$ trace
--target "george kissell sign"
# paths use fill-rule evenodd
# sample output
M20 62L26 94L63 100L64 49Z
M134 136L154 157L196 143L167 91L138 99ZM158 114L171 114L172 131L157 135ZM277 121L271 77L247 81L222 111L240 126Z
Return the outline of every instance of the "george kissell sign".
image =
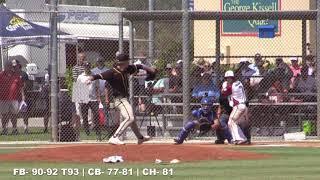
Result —
M221 23L222 24L221 29L221 36L258 36L258 26L267 25L274 25L276 32L276 36L281 36L281 20L270 20L267 19L263 20L222 20ZM281 0L220 0L220 7L221 11L274 11L281 10Z

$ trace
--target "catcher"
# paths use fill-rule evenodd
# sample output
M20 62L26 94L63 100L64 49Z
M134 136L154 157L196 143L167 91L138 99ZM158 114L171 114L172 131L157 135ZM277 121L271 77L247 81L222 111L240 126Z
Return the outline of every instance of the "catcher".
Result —
M177 138L174 139L175 144L182 144L184 141L188 136L191 131L196 130L200 130L200 134L204 134L211 130L213 125L218 122L216 119L216 122L214 121L217 117L215 112L213 110L213 101L211 100L207 97L206 97L201 100L201 106L202 107L197 110L192 111L192 114L197 120L187 122L183 128L180 132ZM224 139L219 139L215 142L224 142ZM219 138L223 138L226 136L221 135L217 136ZM223 131L216 131L220 133ZM220 125L217 125L217 130L219 126Z

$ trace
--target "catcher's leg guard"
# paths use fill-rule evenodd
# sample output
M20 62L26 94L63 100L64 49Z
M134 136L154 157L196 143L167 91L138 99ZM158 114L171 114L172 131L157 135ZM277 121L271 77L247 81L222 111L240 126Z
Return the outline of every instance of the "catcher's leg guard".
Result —
M219 119L221 128L221 132L220 132L223 139L223 140L227 139L230 144L232 140L232 136L230 132L228 127L228 123L229 115L225 114L223 114L219 117L221 118Z
M246 123L240 123L239 125L241 129L243 132L243 133L246 137L249 144L251 143L251 129L250 124L245 122Z
M185 126L180 132L178 136L174 141L178 144L182 144L184 141L188 136L190 132L191 131L195 128L196 124L194 121L190 121L188 122L187 122Z

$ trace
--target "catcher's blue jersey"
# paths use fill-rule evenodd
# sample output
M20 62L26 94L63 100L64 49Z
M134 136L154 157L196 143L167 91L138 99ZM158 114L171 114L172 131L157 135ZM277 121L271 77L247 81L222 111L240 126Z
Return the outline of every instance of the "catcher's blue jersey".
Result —
M192 115L196 118L198 119L203 118L207 118L209 122L213 124L214 122L215 117L216 119L216 112L215 112L212 110L209 111L209 113L205 114L203 110L201 109L203 108L198 108L200 109L194 110L192 111Z

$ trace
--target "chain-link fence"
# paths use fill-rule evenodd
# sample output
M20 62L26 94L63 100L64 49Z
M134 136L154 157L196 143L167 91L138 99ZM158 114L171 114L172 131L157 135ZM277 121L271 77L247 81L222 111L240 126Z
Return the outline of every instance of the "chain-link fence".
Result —
M249 120L252 137L260 139L282 139L285 133L305 131L308 136L317 136L317 104L315 44L317 39L315 18L311 11L283 15L257 14L250 12L251 15L240 14L236 17L232 14L201 12L188 12L189 38L185 36L183 20L184 15L181 11L159 12L154 13L144 12L124 12L123 8L108 9L104 8L94 11L68 11L68 7L60 7L58 17L58 59L59 93L58 117L59 137L60 141L94 140L106 140L114 134L123 120L117 103L112 84L100 79L88 85L87 80L90 75L104 72L113 68L117 52L122 51L130 55L133 65L143 64L156 67L158 71L156 80L146 81L147 72L141 69L129 79L129 98L137 124L143 135L148 135L158 138L174 138L190 121L198 119L185 113L184 108L191 112L202 108L201 101L208 98L213 104L213 111L217 113L225 72L232 69L244 86L249 104ZM27 23L33 23L47 29L43 42L38 39L32 41L7 45L3 44L1 52L3 61L2 67L8 67L8 73L3 71L0 78L2 86L1 104L2 140L50 140L51 136L50 74L51 70L50 42L47 36L52 32L49 27L50 13L19 12L17 15L29 21L20 19L15 21L9 18L8 23L13 27L27 27ZM204 133L193 130L189 138L209 137L216 138L215 130ZM149 38L149 19L154 21L153 42ZM122 134L123 139L132 139L136 137L130 129ZM267 38L259 37L259 28L272 36L275 32L275 37ZM195 1L195 9L203 10L203 4ZM16 68L15 62L22 67L22 71ZM189 52L191 57L187 58L185 52ZM190 61L190 67L186 65L186 61ZM150 43L154 48L148 50ZM21 80L14 82L14 77ZM19 90L24 91L24 96Z

